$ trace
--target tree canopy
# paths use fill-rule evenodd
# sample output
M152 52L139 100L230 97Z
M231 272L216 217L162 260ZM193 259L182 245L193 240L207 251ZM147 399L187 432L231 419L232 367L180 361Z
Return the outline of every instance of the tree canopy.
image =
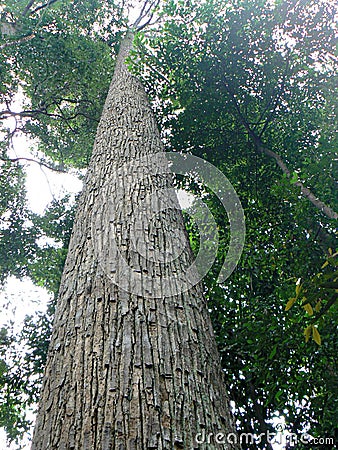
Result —
M137 33L128 68L142 80L152 102L167 150L198 155L223 171L237 191L245 211L247 235L243 255L234 273L221 286L215 281L229 244L228 217L214 195L206 190L203 197L218 223L220 238L218 257L205 280L205 288L239 431L257 433L275 430L275 421L284 416L288 431L299 434L306 430L314 437L337 437L337 288L337 247L335 231L338 207L337 193L336 78L337 68L335 19L338 9L330 0L231 0L181 1L154 2L154 24ZM114 61L121 38L127 27L129 9L123 2L86 0L14 1L1 2L0 118L3 122L0 162L1 218L0 250L1 282L11 275L18 277L29 276L56 296L72 225L74 206L66 199L53 203L41 217L30 211L25 198L25 160L14 156L15 136L22 135L33 144L32 159L57 171L80 170L88 166L97 125L114 68ZM25 408L36 401L38 393L36 379L40 379L49 337L53 307L51 303L47 316L27 318L21 336L13 336L9 328L2 328L0 336L0 384L2 388L0 408L0 425L5 427L10 439L19 438L26 429ZM198 250L198 229L187 215L186 224L194 252ZM202 189L192 180L177 179L177 185L197 194ZM41 236L53 238L56 245L41 244ZM16 351L19 342L25 343L26 355ZM257 443L247 448L260 448Z

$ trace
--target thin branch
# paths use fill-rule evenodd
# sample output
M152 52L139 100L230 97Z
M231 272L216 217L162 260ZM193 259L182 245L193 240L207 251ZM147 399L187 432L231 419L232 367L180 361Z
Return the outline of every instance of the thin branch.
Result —
M61 173L66 173L68 172L64 169L53 167L42 161L38 161L34 159L25 157L7 158L1 157L0 155L0 160L4 161L5 162L10 162L12 163L17 162L23 160L23 161L32 162L40 165L41 166L46 167L47 169Z
M60 112L60 117L62 117L64 121L65 119L66 124L71 131L74 132L76 131L72 128L72 127L70 123L69 123L67 119L64 115L62 110L58 104L57 107L57 108Z
M297 181L291 184L295 186L299 187L302 195L306 198L318 209L323 213L330 219L338 220L338 213L328 206L314 195L309 188L305 187L301 181ZM273 158L281 169L284 174L289 178L291 178L291 174L290 171L282 159L278 154L267 148L263 145L259 139L256 140L257 149L262 153Z
M266 118L265 122L259 134L260 139L261 138L272 119L275 113L280 99L284 91L286 79L289 72L289 61L287 58L285 70L283 74L281 85L277 92L272 110L270 112ZM265 113L266 109L265 110L261 117L262 118ZM271 104L271 102L268 103Z
M258 136L261 137L269 124L272 118L276 111L277 106L280 99L284 90L286 78L288 74L289 70L289 59L287 59L285 69L283 74L281 83L275 95L271 95L270 99L255 124L255 129L261 124L266 113L272 104L273 104L270 114L269 113L264 121L263 127Z
M0 45L0 50L5 49L3 48L9 47L13 45L16 45L21 43L26 42L34 38L36 36L33 32L33 34L28 35L18 39L6 42L4 44Z
M336 294L333 295L333 296L321 310L317 313L315 317L313 317L311 321L308 323L312 324L315 323L322 317L323 317L326 312L335 304L338 299L338 295Z
M152 36L155 33L159 33L162 31L159 29L153 28L149 28L161 22L162 18L163 17L159 16L154 20L152 22L153 16L152 14L152 16L148 22L147 22L146 26L148 26L148 28L147 32L150 31L151 31ZM141 28L136 31L138 31L142 30L144 27L142 26Z
M291 172L287 166L282 159L280 155L269 149L265 147L263 143L260 138L251 127L245 118L241 111L239 104L236 99L236 98L229 85L225 83L227 91L230 95L232 101L238 114L240 120L242 124L245 128L256 146L257 150L262 153L274 159L284 174L290 179L291 177ZM328 206L314 195L309 188L305 187L301 181L297 181L291 184L295 186L299 187L302 195L306 198L318 209L330 219L338 219L338 213Z
M54 201L56 200L54 193L51 187L50 180L46 173L41 165L40 164L40 169L43 174L45 177L50 193Z
M34 14L34 13L38 12L38 11L50 6L58 1L59 0L49 0L48 2L39 6L33 10L31 11L30 15Z
M92 100L82 99L74 99L66 97L59 97L53 96L53 100L54 99L51 105L63 102L66 102L79 105L81 103L93 105L93 101Z
M31 10L31 8L36 0L30 0L24 9L22 16L23 17L32 15L38 11L47 7L59 0L48 0L47 3L40 5L33 10ZM0 46L0 50L1 50L7 47L18 44L28 41L32 39L36 36L35 31L31 34L27 35L15 40L7 42L1 45ZM9 24L8 25L12 26L11 33L6 32L4 33L2 29L2 34L9 34L14 35L20 28L15 26L15 25ZM2 24L2 28L7 25L6 24Z
M312 238L313 241L318 243L321 249L322 248L325 252L328 248L332 248L334 236L329 233L323 228L322 224L319 224L318 230Z
M143 19L144 15L144 11L148 2L148 0L145 0L143 4L142 8L138 17L132 26L137 27L142 19Z
M71 116L67 117L62 114L51 113L47 113L47 111L41 110L28 110L20 112L15 112L10 110L6 110L4 111L0 111L0 119L4 119L8 117L33 117L33 118L37 115L43 115L57 119L61 119L65 121L72 120L78 117L79 116L81 116L89 120L92 120L96 122L99 122L99 120L95 118L86 115L86 114L79 112Z
M147 26L149 25L153 17L153 14L151 14L148 21L147 21L142 25L137 28L137 30L138 32L142 30Z
M154 11L159 4L159 0L149 1L150 0L145 0L142 7L141 11L138 17L132 26L136 31L140 31L150 24L154 14ZM144 24L140 25L141 21L147 18L148 16L148 18Z
M35 1L36 0L30 0L28 4L26 6L22 14L23 17L30 14L31 12L31 8L33 5Z

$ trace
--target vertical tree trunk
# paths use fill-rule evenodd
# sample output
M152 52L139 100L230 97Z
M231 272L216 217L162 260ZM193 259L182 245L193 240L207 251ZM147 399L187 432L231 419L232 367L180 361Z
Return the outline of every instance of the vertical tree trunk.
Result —
M195 440L196 433L228 433L234 431L217 350L206 303L200 284L180 293L175 291L175 276L191 264L191 254L177 200L170 190L170 179L161 173L151 174L146 164L139 164L140 157L158 155L163 149L155 120L144 91L139 81L129 74L124 62L134 37L129 33L121 46L114 75L98 129L91 162L78 209L62 279L32 448L36 450L156 449L233 448L237 446L215 444L212 437L209 444L198 445ZM158 193L162 194L161 204L168 202L168 208L154 216L152 206ZM141 204L143 209L138 227L131 228L131 218ZM117 250L111 243L113 238L132 273L121 265ZM170 282L162 286L157 282L162 275ZM149 213L150 226L142 222Z

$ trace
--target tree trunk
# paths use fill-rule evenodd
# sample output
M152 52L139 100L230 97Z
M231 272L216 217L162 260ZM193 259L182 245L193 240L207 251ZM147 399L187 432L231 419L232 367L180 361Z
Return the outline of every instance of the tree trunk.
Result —
M158 129L144 90L139 81L128 72L125 62L134 37L129 33L121 45L113 78L98 128L92 158L79 204L61 284L32 446L32 450L161 449L189 449L237 448L237 445L218 445L215 440L216 433L229 433L234 431L218 353L201 284L177 292L177 279L191 264L192 257L177 199L170 187L170 178L160 167L157 173L148 165L164 152ZM137 211L141 211L133 229L130 222ZM209 435L210 443L198 444L195 439L196 433L200 442ZM159 283L162 276L167 283ZM154 208L157 196L159 206ZM126 268L121 257L128 262Z

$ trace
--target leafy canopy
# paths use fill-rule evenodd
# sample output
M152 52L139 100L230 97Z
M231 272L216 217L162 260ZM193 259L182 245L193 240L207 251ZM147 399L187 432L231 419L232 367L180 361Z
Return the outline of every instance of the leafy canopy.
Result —
M206 192L204 198L215 217L220 231L219 257L205 281L205 289L240 432L262 433L274 430L273 419L284 415L288 431L300 434L306 428L316 438L337 435L337 327L337 287L335 222L310 195L337 212L335 149L337 145L335 106L336 67L334 19L337 7L328 0L298 2L294 0L245 0L190 2L169 0L161 3L156 13L159 19L156 29L146 28L135 37L135 49L130 59L130 69L142 79L154 107L168 150L187 152L206 159L223 171L235 188L245 209L247 234L245 251L236 270L222 287L214 283L229 242L227 216L214 195ZM11 160L10 147L15 133L22 133L36 143L33 157L57 170L82 169L88 166L97 124L114 67L114 58L127 21L122 5L116 2L54 0L47 3L9 1L1 5L2 52L0 70L1 118L16 118L16 128L8 130L4 121L1 163L1 282L10 274L27 275L56 294L66 252L74 211L67 200L51 205L43 217L31 214L25 205L23 161ZM2 329L0 375L4 403L0 407L1 422L12 439L26 431L25 407L37 400L36 379L40 377L47 347L53 309L51 305L47 316L27 319L22 335L14 339L9 329ZM190 217L185 218L194 252L198 250L198 232ZM191 180L177 180L177 184L197 193L200 188ZM15 344L25 342L27 354L20 357ZM19 92L23 95L22 109L18 110L13 104ZM55 239L55 245L41 245L41 236Z

